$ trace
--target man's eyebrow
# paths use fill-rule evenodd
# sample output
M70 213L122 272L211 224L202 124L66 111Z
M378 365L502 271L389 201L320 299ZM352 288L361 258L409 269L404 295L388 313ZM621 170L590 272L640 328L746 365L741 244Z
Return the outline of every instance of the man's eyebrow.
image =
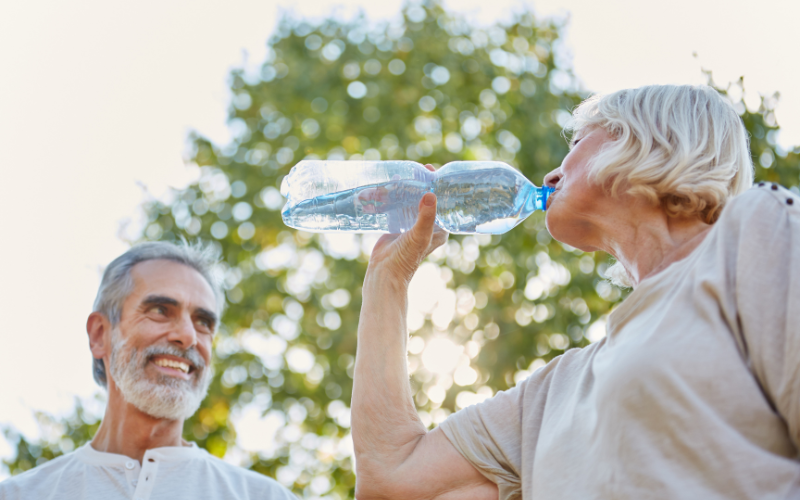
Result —
M214 324L218 323L217 322L217 318L216 314L209 310L201 307L195 308L195 313L206 318L208 320Z
M145 298L142 302L143 305L167 305L178 306L180 302L170 297L158 295L150 295Z
M149 295L142 302L143 305L165 305L178 306L181 304L175 299L170 297L158 295ZM199 307L194 310L194 313L205 318L214 324L216 324L218 320L217 315L213 312L203 307Z

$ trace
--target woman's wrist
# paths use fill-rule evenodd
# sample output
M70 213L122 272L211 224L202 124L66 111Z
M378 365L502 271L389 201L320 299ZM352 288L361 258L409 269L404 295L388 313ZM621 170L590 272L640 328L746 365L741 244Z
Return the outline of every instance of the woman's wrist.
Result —
M387 294L407 297L409 280L395 272L380 266L373 267L369 266L365 276L362 288L362 296L366 297L370 294L386 295Z
M359 332L380 331L382 335L392 331L396 328L405 331L405 323L407 311L408 295L408 288L404 281L394 276L378 272L371 273L367 272L362 289L362 304L359 325Z

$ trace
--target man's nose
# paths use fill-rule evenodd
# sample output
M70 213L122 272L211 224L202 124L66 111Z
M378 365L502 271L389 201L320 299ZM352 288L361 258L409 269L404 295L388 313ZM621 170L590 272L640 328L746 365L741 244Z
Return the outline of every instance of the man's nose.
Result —
M197 342L197 335L193 319L188 315L182 317L174 326L169 335L168 339L169 341L178 345L184 349L187 349L194 346Z
M555 188L558 183L563 176L560 166L549 173L544 177L543 184L548 187Z

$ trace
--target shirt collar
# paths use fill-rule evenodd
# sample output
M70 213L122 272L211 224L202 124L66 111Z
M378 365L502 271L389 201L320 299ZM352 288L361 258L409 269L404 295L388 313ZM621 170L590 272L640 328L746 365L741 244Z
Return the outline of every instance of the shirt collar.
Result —
M132 460L131 457L119 454L96 451L91 445L91 441L86 444L75 451L76 457L88 464L102 466L123 466L127 463ZM190 442L190 446L161 447L147 450L145 454L145 458L156 458L162 461L183 461L198 457L204 452L199 448L195 442Z

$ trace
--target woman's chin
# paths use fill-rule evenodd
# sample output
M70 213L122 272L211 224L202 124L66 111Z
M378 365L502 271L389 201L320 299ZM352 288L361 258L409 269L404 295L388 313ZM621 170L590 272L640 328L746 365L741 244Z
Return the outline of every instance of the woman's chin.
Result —
M574 221L562 214L557 209L555 210L546 212L545 225L552 238L562 243L586 252L591 252L597 250L587 244L584 238L586 231L575 226Z
M557 208L549 209L545 212L545 227L553 238L560 242L565 243L561 238L566 221L562 217Z

